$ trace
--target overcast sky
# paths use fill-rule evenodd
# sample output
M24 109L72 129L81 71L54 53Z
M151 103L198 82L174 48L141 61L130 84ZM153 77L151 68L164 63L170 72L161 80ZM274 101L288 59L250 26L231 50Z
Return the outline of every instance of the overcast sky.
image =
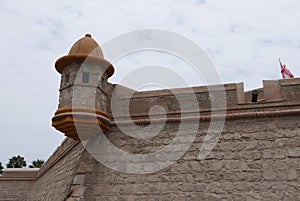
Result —
M61 76L54 70L54 63L59 57L66 55L72 45L86 33L91 33L96 40L101 44L120 34L131 31L148 28L154 28L172 31L182 35L192 40L207 53L215 64L224 83L239 82L243 81L247 90L261 87L261 81L265 79L277 79L281 78L278 60L279 56L296 77L300 75L300 28L299 24L300 14L300 1L296 0L196 0L153 0L149 1L135 0L124 1L114 0L89 1L69 0L62 1L54 0L41 1L31 0L22 1L10 0L0 0L0 15L1 35L0 40L1 92L1 121L0 162L6 164L11 156L19 154L25 157L28 163L37 158L47 159L53 152L63 139L63 135L51 127L51 119L58 105L58 90ZM117 82L119 77L127 71L117 70L122 68L117 64L115 76L111 78L111 82Z

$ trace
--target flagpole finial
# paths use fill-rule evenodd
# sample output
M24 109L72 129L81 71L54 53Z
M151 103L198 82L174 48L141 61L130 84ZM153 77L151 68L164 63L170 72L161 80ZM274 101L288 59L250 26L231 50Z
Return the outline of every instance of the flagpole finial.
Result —
M283 79L288 78L294 78L294 76L289 69L286 68L286 65L282 64L280 58L279 61L280 64L282 77Z

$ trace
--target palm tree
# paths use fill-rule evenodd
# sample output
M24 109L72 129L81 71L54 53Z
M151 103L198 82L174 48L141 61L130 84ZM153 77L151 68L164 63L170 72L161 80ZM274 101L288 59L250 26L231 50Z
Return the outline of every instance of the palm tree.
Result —
M9 158L9 163L6 165L8 169L9 168L22 168L26 166L26 160L25 162L24 157L22 157L19 155L17 156L13 156L10 160Z
M32 161L32 165L29 166L29 168L38 168L42 167L43 163L44 165L44 160L36 159L38 160Z
M3 167L1 161L0 163L0 174L2 174L2 171Z

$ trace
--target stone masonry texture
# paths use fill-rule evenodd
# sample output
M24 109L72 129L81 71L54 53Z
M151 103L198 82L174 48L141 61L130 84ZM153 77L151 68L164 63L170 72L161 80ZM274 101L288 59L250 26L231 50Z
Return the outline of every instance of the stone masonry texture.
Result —
M193 144L181 159L169 167L154 173L142 175L126 174L114 171L96 162L94 171L86 175L85 185L88 187L85 192L85 200L194 200L235 200L239 201L266 200L300 200L300 137L299 133L300 123L298 117L289 117L287 118L259 119L231 121L227 121L221 136L217 145L205 160L197 160L197 155L208 125L204 123L200 125L198 134ZM155 150L160 146L159 142L153 141L137 143L134 139L128 139L124 136L115 135L114 132L119 133L118 128L112 128L109 139L125 150L129 150L133 152L144 153ZM169 138L173 135L169 128L161 138L161 144L165 143L164 138Z
M79 160L83 148L80 143L78 146L73 148L70 152L63 157L53 166L49 170L39 177L34 186L27 199L31 201L50 200L64 200L67 196L69 192L69 188L73 178L79 166Z
M158 172L143 175L135 174L126 174L112 170L93 160L79 143L75 146L38 179L31 190L32 181L23 182L9 181L0 181L1 189L1 200L103 200L216 200L290 200L300 200L300 134L300 122L298 117L282 117L280 118L267 118L231 121L227 121L217 145L204 161L196 159L208 126L205 122L201 124L196 138L190 148L176 163ZM176 130L176 124L169 124L167 128L159 135L159 139L138 141L125 135L121 135L117 127L112 127L107 136L115 145L132 152L145 153L153 151L167 143L174 137ZM27 192L11 190L16 188Z
M36 181L20 180L7 180L1 179L0 182L0 200L3 201L25 201L29 195L35 182Z
M205 87L194 88L197 102L191 104L198 104L200 109L200 122L195 139L184 155L171 165L159 171L146 174L128 174L110 169L93 158L84 148L82 143L67 139L62 143L39 171L36 178L6 178L0 175L0 200L57 201L73 201L77 200L98 201L115 201L154 200L164 201L175 200L203 200L270 201L300 201L300 78L288 80L279 80L272 92L266 87L260 90L261 94L258 104L249 102L249 93L244 94L240 84L228 84L223 86L226 93L226 122L216 145L208 156L202 160L196 159L208 131L211 101L218 101L219 87L215 87L212 98ZM138 92L130 100L130 117L122 115L123 104L130 98L122 96L122 91L117 96L121 101L115 105L121 112L119 117L112 117L111 127L105 135L115 146L125 151L137 154L152 153L171 143L177 133L180 123L180 109L177 101L166 91ZM137 134L136 126L144 127L149 124L149 108L158 103L163 106L167 113L167 122L159 134L148 139L137 139L129 136L128 133ZM185 89L178 89L176 93L181 94L185 106L190 101L185 95ZM125 122L121 131L115 122L118 118ZM185 125L184 132L187 137L194 131ZM146 163L138 167L142 170L152 169ZM198 114L192 111L183 111L191 116ZM115 153L110 153L104 156L110 160ZM139 125L126 123L130 118ZM115 85L108 84L110 94ZM102 142L94 140L94 145ZM127 169L131 168L127 164L123 164ZM112 101L108 94L107 101ZM107 108L109 112L115 108ZM158 113L155 118L160 118ZM152 124L154 130L156 124Z

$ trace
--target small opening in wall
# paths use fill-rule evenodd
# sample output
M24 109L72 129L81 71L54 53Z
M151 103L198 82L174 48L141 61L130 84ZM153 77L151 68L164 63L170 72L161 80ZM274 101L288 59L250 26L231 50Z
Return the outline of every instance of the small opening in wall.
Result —
M251 102L257 102L258 100L258 93L260 93L256 90L253 90L252 93L252 97Z
M89 83L89 72L83 72L82 81L82 83Z

